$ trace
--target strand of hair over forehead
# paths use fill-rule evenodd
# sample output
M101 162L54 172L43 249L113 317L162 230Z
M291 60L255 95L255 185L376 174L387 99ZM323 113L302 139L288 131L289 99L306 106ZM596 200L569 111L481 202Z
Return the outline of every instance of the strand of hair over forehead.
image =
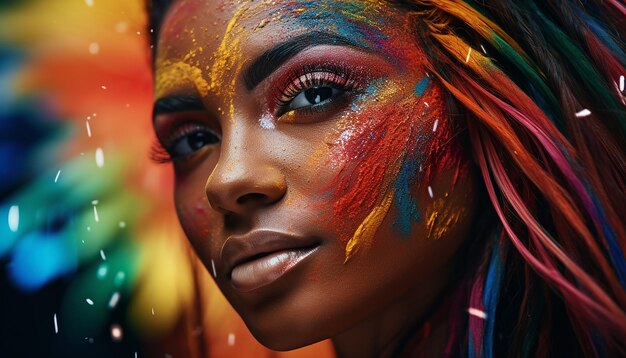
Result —
M413 7L430 36L424 41L431 41L432 70L449 91L469 112L468 127L473 148L489 197L508 240L498 240L471 289L470 307L486 314L469 315L468 349L470 356L492 356L494 351L494 332L502 275L507 275L505 257L523 259L524 294L520 301L517 332L510 349L517 343L520 352L530 355L550 353L550 303L563 302L576 339L586 355L616 352L624 354L626 331L625 297L626 265L623 252L626 230L618 215L624 208L624 181L626 168L623 145L626 132L625 98L618 88L618 80L625 72L624 43L618 32L609 27L626 28L626 8L617 1L507 1L491 2L487 10L476 3L450 0L428 1L400 1ZM509 241L517 255L506 255L502 252ZM554 293L538 294L543 281ZM592 112L584 117L579 113L584 109Z

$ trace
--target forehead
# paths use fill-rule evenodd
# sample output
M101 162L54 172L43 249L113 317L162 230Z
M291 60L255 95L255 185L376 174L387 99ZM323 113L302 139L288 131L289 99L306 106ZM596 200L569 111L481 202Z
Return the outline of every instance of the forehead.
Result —
M178 0L173 3L162 24L157 53L158 57L183 57L189 53L181 53L181 49L189 49L203 47L202 50L218 48L223 41L231 41L230 46L244 46L249 54L268 48L268 44L277 43L301 34L316 31L333 33L354 40L363 41L372 48L381 47L395 31L407 31L406 18L401 11L391 6L386 1L372 0L338 1L323 0L305 1L256 0L252 1L236 0L215 1L211 0Z

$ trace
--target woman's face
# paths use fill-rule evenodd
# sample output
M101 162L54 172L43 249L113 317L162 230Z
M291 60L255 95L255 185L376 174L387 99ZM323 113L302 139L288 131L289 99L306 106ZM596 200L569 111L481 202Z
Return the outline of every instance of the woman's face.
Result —
M173 3L163 24L157 47L155 129L161 143L173 158L176 175L175 197L178 215L189 240L219 286L259 341L273 349L291 349L336 335L380 315L409 294L415 300L415 308L428 306L449 280L453 255L468 232L472 214L473 186L466 157L444 102L442 86L428 69L428 61L419 45L410 14L379 1L244 1L182 0Z

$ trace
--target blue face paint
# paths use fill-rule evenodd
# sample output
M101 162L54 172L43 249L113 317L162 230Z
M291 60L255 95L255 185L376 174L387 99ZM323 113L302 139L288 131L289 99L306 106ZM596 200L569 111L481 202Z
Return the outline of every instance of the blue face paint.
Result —
M426 76L418 83L417 84L414 91L416 96L421 97L424 93L427 88L428 87L430 78L427 76Z
M404 237L408 237L411 231L412 224L419 221L422 217L420 213L415 199L411 193L410 188L414 187L418 175L421 162L417 157L413 158L407 157L401 168L395 183L395 193L394 197L396 210L396 216L393 225L397 227L400 233Z
M288 22L296 17L298 24L314 31L330 31L346 38L358 40L367 48L380 50L387 41L387 37L382 31L384 24L381 18L372 19L364 14L383 13L385 9L381 4L355 2L337 3L333 1L321 1L317 0L299 2L281 7L279 12L271 13L279 16L282 23Z

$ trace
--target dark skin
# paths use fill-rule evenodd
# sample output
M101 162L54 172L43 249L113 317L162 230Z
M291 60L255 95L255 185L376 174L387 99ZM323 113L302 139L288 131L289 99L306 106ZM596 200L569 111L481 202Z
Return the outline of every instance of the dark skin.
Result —
M388 112L399 105L447 113L439 84L433 81L428 98L415 95L417 83L424 79L426 58L408 30L406 13L374 1L341 2L341 6L324 0L298 10L288 3L183 0L174 2L164 22L157 46L156 77L156 99L187 99L156 113L154 126L161 143L175 158L176 181L175 196L179 219L196 252L214 277L219 287L258 340L271 349L289 351L330 337L340 357L390 356L423 315L441 302L455 269L455 255L467 235L473 215L474 181L449 119L444 116L409 116L407 111ZM404 236L398 233L395 215L397 202L384 200L398 174L390 163L382 187L371 188L380 194L375 206L363 208L353 220L333 212L333 183L357 170L364 159L346 155L346 148L356 145L349 135L381 113L395 113L386 121L404 121L416 126L427 149L434 145L437 135L448 136L443 151L419 153L428 169L428 181L414 183L409 194L423 215ZM314 251L278 278L243 291L223 256L226 241L255 231L266 230L292 234L314 243ZM296 37L311 32L310 18L315 20L315 30L329 35L333 40L308 46L263 75L251 87L248 68L265 52ZM417 349L426 356L442 354L448 329L444 322L433 322L430 337ZM359 26L359 21L381 33L348 32L337 24L347 15L348 31ZM288 75L295 69L323 78L303 84ZM348 256L347 242L359 232L366 232L357 239L359 250ZM389 151L382 160L395 164L399 153ZM374 46L369 36L388 39L382 46ZM312 65L334 63L332 72ZM357 74L348 80L340 78L352 68ZM337 38L347 38L356 44L344 43ZM281 100L279 107L274 100L277 91ZM347 71L335 70L344 65Z

